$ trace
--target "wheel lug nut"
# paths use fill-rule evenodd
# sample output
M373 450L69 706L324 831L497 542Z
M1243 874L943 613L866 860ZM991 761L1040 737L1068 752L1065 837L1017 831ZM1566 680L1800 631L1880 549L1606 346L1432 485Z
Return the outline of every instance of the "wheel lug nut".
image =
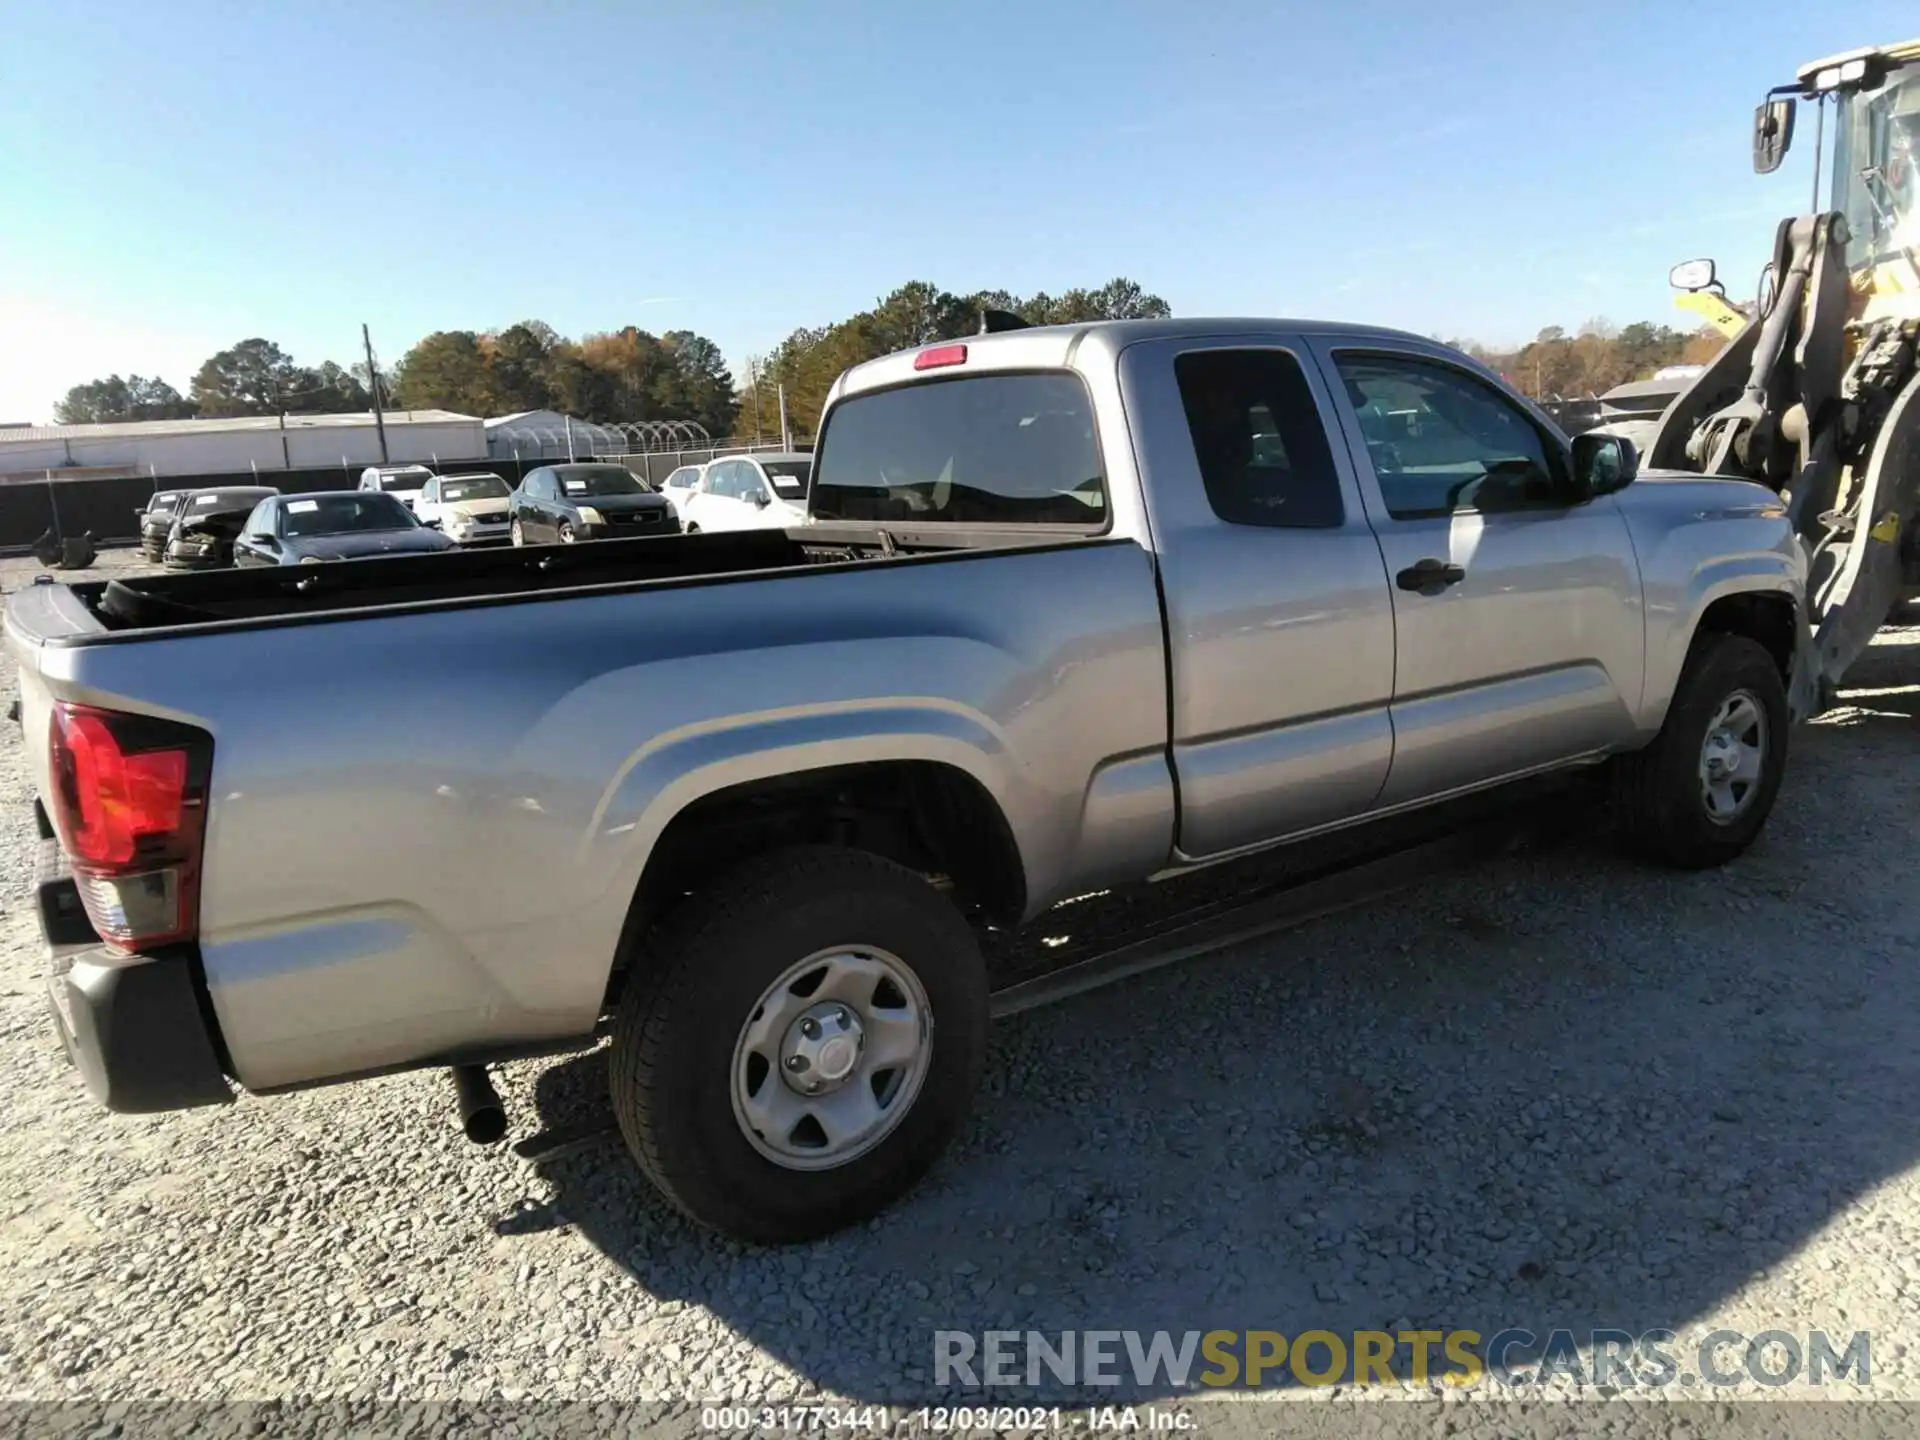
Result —
M790 1072L799 1073L809 1069L809 1063L806 1057L797 1054L789 1057L786 1062L786 1067Z
M835 1018L838 1025L843 1028L847 1027L850 1023L850 1017L847 1009L841 1008L836 1013Z
M809 1039L817 1038L820 1033L820 1027L817 1021L809 1017L802 1020L800 1028L802 1035Z

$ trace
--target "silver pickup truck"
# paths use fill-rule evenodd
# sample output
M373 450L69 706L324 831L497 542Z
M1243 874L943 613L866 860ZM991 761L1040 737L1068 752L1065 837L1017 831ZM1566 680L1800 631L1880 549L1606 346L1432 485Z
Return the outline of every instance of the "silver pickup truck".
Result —
M864 363L837 381L823 413L807 524L791 530L691 536L21 589L6 610L47 866L40 898L57 1026L91 1092L115 1110L172 1109L422 1066L454 1066L471 1120L491 1062L611 1040L612 1109L637 1163L692 1217L747 1240L793 1241L872 1215L929 1167L972 1106L997 986L991 944L1091 891L1189 886L1254 853L1353 853L1351 838L1533 776L1606 775L1626 837L1659 862L1701 868L1738 857L1767 820L1807 689L1804 562L1776 495L1747 483L1645 474L1618 437L1566 438L1494 375L1447 347L1388 330L1244 319L1102 323L987 334Z

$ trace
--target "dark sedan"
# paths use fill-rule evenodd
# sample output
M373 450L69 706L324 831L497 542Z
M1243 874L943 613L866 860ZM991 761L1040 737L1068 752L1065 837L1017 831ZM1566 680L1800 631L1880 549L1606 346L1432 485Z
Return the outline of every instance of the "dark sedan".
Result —
M671 534L679 531L679 523L670 502L623 465L607 463L568 463L530 470L509 499L510 540L515 545Z
M226 567L233 562L234 540L250 512L264 499L277 495L276 488L256 486L219 488L196 491L187 498L170 527L163 558L168 567L193 569Z
M164 559L169 533L181 507L191 495L191 490L171 490L158 492L152 497L145 508L137 512L140 542L144 557L149 561L158 562Z
M373 490L275 496L261 502L249 517L235 546L235 564L241 567L288 565L399 554L442 552L458 548L451 538L422 524L405 504L389 493Z

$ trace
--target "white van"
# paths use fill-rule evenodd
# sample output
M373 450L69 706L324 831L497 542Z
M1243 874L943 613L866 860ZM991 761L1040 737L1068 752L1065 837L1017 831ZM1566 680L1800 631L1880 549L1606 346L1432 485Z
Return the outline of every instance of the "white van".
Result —
M422 489L434 472L424 465L416 464L370 466L364 470L357 488L364 491L379 491L393 495L410 510L414 509Z

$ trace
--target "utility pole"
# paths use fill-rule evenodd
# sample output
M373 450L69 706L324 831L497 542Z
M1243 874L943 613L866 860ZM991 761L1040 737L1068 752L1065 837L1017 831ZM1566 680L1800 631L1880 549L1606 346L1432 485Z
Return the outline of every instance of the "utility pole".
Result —
M363 342L369 374L369 386L382 464L388 463L390 459L383 417L380 376L374 361L368 326L363 322Z
M777 389L782 449L790 452L793 447L787 407L784 383L780 383Z
M751 356L748 361L750 380L750 392L752 397L754 414L754 442L756 447L760 446L762 437L761 424L761 416L757 383L757 363Z

